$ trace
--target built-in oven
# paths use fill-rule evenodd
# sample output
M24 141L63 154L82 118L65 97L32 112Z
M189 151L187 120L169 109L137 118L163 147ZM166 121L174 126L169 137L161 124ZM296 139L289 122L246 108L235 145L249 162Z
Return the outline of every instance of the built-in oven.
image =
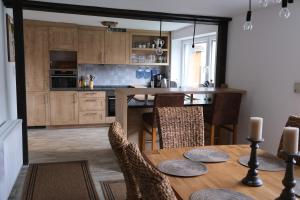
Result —
M76 89L77 87L78 78L77 73L77 52L71 51L50 51L50 87L52 90L59 89Z
M115 116L115 107L116 103L115 105L116 97L114 96L108 96L106 97L107 99L107 115L108 117L112 117Z
M104 86L106 87L105 91L106 89L106 115L107 117L111 117L115 116L116 99L115 94L115 89L120 88L133 88L133 86L125 85L120 85L116 86ZM135 95L127 97L129 102L133 97Z
M76 89L77 87L77 69L69 69L67 70L50 70L50 83L51 89Z

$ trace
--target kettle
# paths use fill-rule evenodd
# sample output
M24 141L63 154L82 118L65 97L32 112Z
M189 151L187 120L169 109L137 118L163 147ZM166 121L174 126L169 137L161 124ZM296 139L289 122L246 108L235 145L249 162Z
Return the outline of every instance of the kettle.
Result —
M168 80L165 78L164 77L161 81L161 88L168 88Z

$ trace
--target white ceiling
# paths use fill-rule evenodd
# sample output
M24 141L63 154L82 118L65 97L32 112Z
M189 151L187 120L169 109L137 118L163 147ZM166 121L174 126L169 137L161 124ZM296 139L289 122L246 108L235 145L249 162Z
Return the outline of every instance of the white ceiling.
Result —
M202 15L215 16L232 17L246 12L248 5L248 0L83 0L36 0L38 1L60 3L72 4L94 6L103 7L124 9L141 10L148 11L163 12L183 14L189 14ZM256 8L258 7L258 0L253 0L253 7Z
M114 21L118 22L117 28L135 29L148 30L159 30L160 24L156 21L151 21L137 20L117 18L99 17L94 16L76 15L72 14L56 13L47 12L33 11L25 10L23 14L25 19L38 20L44 21L59 22L70 23L82 25L93 26L101 26L101 21ZM192 24L186 23L163 22L162 27L162 31L174 31L191 25Z

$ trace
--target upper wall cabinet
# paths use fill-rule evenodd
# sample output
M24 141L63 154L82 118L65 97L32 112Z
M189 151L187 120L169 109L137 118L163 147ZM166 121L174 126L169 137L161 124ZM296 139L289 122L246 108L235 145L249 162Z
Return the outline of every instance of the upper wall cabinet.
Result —
M105 63L108 64L129 64L129 34L125 32L105 32Z
M104 31L91 28L80 28L78 31L78 63L81 64L103 64L104 62Z
M49 69L49 64L48 41L48 27L44 26L35 25L28 23L24 23L24 42L25 52L26 86L26 91L34 91L41 92L49 90L48 84L49 74L48 67Z
M62 50L77 51L78 47L78 32L77 27L71 27L65 26L59 27L49 27L49 49L52 50Z
M130 64L133 65L169 65L170 53L170 34L167 32L163 32L161 36L161 41L159 32L153 31L136 31L131 33L130 57ZM161 51L162 51L161 55L157 55L156 50L157 45L161 45Z

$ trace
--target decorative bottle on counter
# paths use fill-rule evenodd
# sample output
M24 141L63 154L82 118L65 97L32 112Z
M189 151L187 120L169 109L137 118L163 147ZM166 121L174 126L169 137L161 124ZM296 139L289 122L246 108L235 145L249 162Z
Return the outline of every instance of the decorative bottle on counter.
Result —
M94 81L92 80L91 79L89 83L89 87L92 91L94 88Z

